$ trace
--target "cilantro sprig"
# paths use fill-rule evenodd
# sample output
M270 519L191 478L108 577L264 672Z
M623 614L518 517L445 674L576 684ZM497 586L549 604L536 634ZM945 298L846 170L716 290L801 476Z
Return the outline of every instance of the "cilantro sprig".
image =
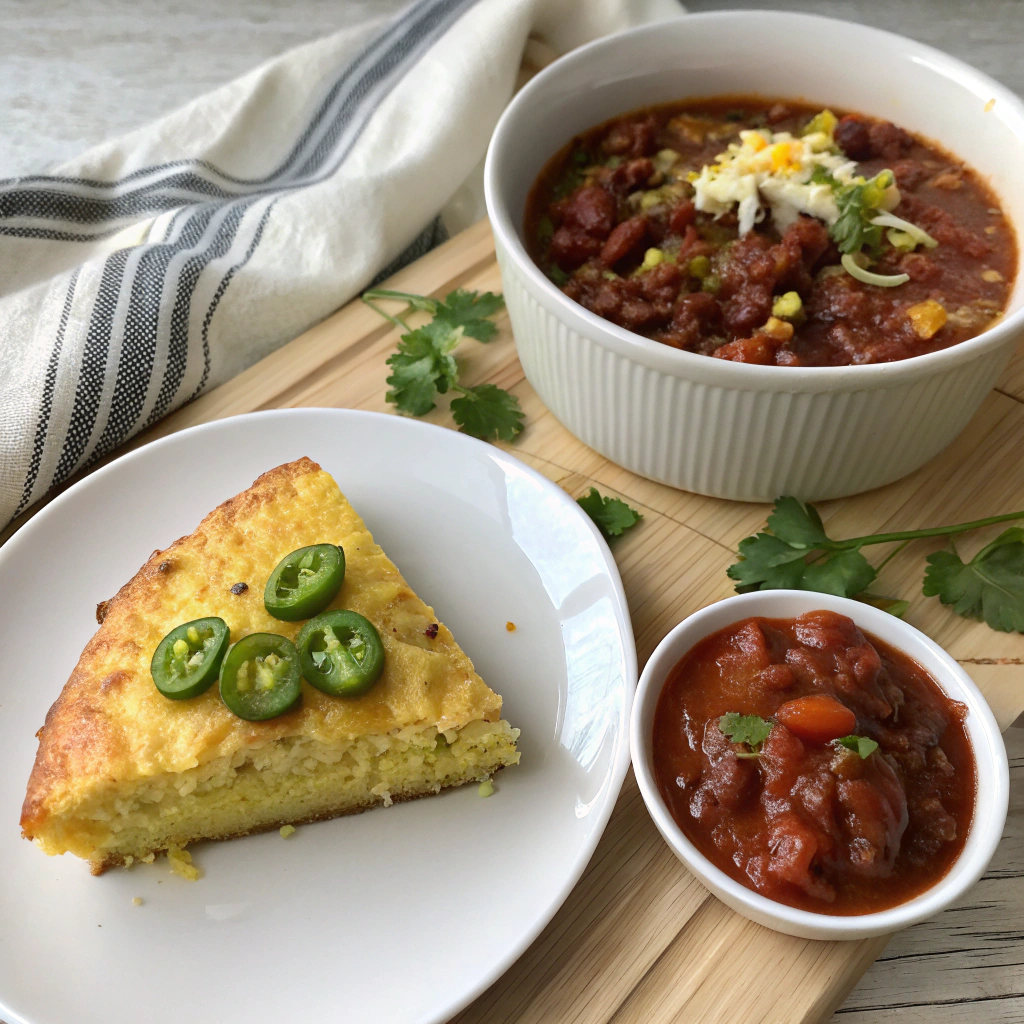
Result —
M620 536L643 518L641 514L619 498L602 496L595 487L590 487L589 492L577 499L578 503L592 520L607 540Z
M503 296L493 293L456 289L442 300L416 294L386 289L370 289L362 295L363 301L382 316L404 330L396 350L386 361L391 368L386 399L404 413L420 417L435 408L437 394L457 393L450 406L453 419L461 431L483 440L514 440L523 430L523 414L517 397L491 383L468 387L459 384L459 368L453 352L465 336L487 344L495 337L498 328L492 319L504 306ZM430 313L432 319L422 326L413 329L404 318L411 310ZM401 301L408 307L402 315L391 315L375 303L382 300Z
M755 715L744 715L734 712L729 712L720 716L718 724L720 731L734 743L747 746L748 750L735 752L735 756L743 758L759 758L763 743L767 740L773 726L772 722Z
M936 596L961 616L982 620L995 630L1024 632L1024 528L1009 528L966 563L960 558L952 538L956 535L1011 520L1024 519L1024 511L989 517L967 523L916 530L874 534L841 540L828 537L816 508L787 496L777 499L766 524L767 529L740 542L739 559L726 570L739 593L755 590L798 589L859 598L900 616L908 603L868 593L868 588L884 565L915 539L949 536L951 549L930 554L922 591L925 596ZM899 544L877 567L870 563L860 549L883 543Z

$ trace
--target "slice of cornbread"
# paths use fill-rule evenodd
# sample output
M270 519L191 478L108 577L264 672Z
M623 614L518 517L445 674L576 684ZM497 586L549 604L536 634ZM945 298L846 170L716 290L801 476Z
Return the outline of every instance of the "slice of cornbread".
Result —
M194 532L155 554L102 610L102 621L38 734L39 745L21 816L22 833L51 855L70 852L89 861L94 873L198 840L237 837L290 824L325 819L483 779L503 766L518 763L517 730L500 718L502 700L477 675L470 660L379 547L328 473L307 458L273 469L206 517ZM374 622L385 647L385 669L376 686L356 699L332 698L303 682L302 700L294 710L264 723L239 720L221 701L217 686L190 700L172 701L155 689L149 665L159 640L179 623L204 616L222 616L234 641L251 632L278 632L294 640L303 624L277 621L263 607L264 584L279 560L299 547L324 542L342 545L347 563L343 587L331 606L355 610Z

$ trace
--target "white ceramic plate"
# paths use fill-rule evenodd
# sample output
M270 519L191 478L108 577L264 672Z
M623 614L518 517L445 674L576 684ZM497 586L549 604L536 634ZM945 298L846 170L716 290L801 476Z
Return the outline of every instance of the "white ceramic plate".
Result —
M0 1016L10 1024L90 1024L334 1020L402 1024L445 1021L489 985L526 949L564 900L592 855L628 767L628 720L637 675L634 644L620 578L606 545L578 506L556 486L503 451L448 430L394 417L353 411L312 409L260 413L203 425L149 445L100 470L60 496L0 549L0 647L6 659L0 682ZM194 848L206 877L192 884L169 874L166 859L94 878L77 857L49 858L20 836L17 825L39 727L95 627L94 607L131 577L152 551L191 531L207 512L271 467L307 454L333 474L382 546L459 640L484 678L504 697L504 716L522 730L522 764L501 773L488 800L473 787L307 827L286 841L275 833Z

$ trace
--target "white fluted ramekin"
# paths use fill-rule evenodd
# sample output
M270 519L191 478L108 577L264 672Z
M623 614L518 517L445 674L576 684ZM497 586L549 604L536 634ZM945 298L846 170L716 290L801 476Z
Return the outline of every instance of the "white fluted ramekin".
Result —
M1024 104L1003 86L961 62L919 43L864 26L811 16L767 11L738 11L685 16L597 41L553 63L524 88L506 110L493 135L485 170L486 198L510 317L524 373L546 405L565 426L588 445L629 470L686 490L733 499L766 501L787 493L811 500L844 496L891 482L911 472L951 443L992 388L1024 330L1024 290L1018 279L1005 317L978 337L939 352L891 363L835 367L767 367L719 360L671 348L617 327L569 299L535 266L522 241L524 207L529 190L546 160L575 134L618 114L658 102L733 94L787 97L882 117L939 142L990 180L1012 225L1024 225Z
M1009 795L1009 772L1005 748L996 720L980 691L958 663L931 639L907 623L880 610L846 598L801 591L772 590L739 595L710 605L685 619L663 638L643 669L634 700L630 731L631 756L638 786L655 825L675 854L712 892L739 913L767 927L804 938L851 940L889 933L932 917L955 901L980 878L996 850L1006 820ZM882 911L859 915L832 915L802 910L770 900L733 879L707 859L688 839L671 814L659 790L654 773L652 741L655 710L667 676L682 657L703 638L747 617L791 618L816 609L827 609L853 618L860 627L910 656L933 677L948 697L966 705L965 727L973 750L977 772L973 816L964 848L945 876L932 887L907 902Z

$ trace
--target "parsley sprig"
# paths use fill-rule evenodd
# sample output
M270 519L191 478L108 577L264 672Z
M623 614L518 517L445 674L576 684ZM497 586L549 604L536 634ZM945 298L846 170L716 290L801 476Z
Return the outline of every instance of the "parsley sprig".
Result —
M995 630L1024 632L1024 530L1017 526L1006 530L965 564L951 539L956 535L1011 520L1024 519L1024 511L989 517L967 523L916 530L873 534L839 541L828 537L816 508L789 496L779 498L767 520L767 529L740 542L739 559L726 570L739 592L776 589L799 589L862 599L901 616L907 603L866 592L882 568L912 540L934 537L949 537L951 550L935 552L927 557L928 566L922 591L925 596L936 596L961 616L982 620ZM863 546L897 542L898 546L876 568L861 552Z
M514 440L523 430L523 414L517 397L491 383L467 387L459 383L459 368L453 352L465 336L486 343L495 338L497 327L491 318L503 308L504 300L499 294L456 289L442 300L420 295L387 289L370 289L362 295L363 301L378 313L403 330L397 349L386 361L391 368L386 399L402 412L420 417L435 408L437 394L457 393L450 406L453 419L461 431L483 440ZM404 318L411 310L430 313L432 319L422 326L413 329ZM402 315L391 315L375 303L382 300L402 301L407 307Z

